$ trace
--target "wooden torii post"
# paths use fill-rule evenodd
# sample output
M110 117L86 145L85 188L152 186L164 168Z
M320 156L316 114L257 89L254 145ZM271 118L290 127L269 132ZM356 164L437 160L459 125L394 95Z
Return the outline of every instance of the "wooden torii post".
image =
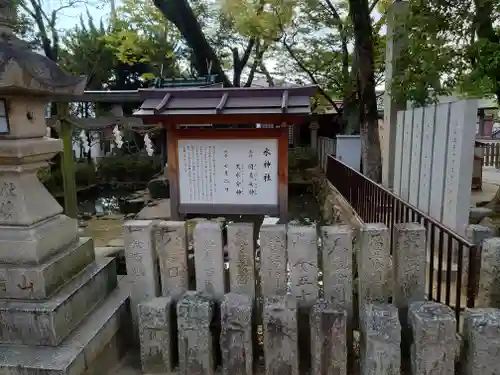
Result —
M121 104L115 104L109 114L94 118L81 118L74 116L70 116L67 103L57 103L58 109L58 114L56 118L51 117L46 119L47 126L55 128L58 131L60 138L63 142L63 151L61 159L61 171L63 183L65 213L70 217L76 218L78 214L77 190L75 178L75 165L73 155L73 144L72 139L74 128L77 127L86 130L99 130L116 125L126 125L130 127L144 127L142 122L138 117L123 116L123 112Z

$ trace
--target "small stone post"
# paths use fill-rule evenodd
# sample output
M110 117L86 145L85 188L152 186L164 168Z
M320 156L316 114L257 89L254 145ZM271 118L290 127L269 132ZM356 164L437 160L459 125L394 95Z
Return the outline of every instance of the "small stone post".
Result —
M464 343L463 347L462 366L464 375L491 375L498 374L499 368L500 338L500 309L485 308L483 309L473 309L466 311L464 315L463 336Z
M225 292L224 273L224 266L223 243L222 228L220 223L213 221L204 221L197 224L194 230L194 247L196 275L196 290L205 292L212 296L217 300L222 300Z
M139 324L139 332L142 370L146 373L158 373L169 372L174 369L176 357L174 357L176 348L175 343L176 338L173 334L173 313L174 301L172 297L159 297L139 304L138 308Z
M400 321L403 328L407 326L408 307L412 302L425 301L426 269L426 229L419 224L411 223L407 224L396 224L394 227L394 236L393 267L394 271L393 294L393 303L398 309L400 313Z
M401 329L398 317L398 312L395 306L387 304L365 304L360 314L361 348L360 347L361 361L361 375L400 375L401 355L400 341L401 339Z
M255 252L253 236L253 223L232 223L227 225L229 264L229 268L231 292L247 295L253 298L255 295L255 275L254 256Z
M310 309L317 300L319 291L318 282L318 261L317 232L315 226L303 226L289 225L287 235L287 245L288 261L290 269L290 273L291 295L296 298L299 310L298 315L298 336L305 339L299 341L299 349L300 361L304 366L308 366L311 360L310 341Z
M332 226L325 226L321 228L323 271L324 297L338 307L347 311L347 315L348 327L351 327L353 310L353 244L353 234L350 225L334 225Z
M494 233L492 229L481 225L472 224L467 226L466 231L466 236L474 245L478 246L479 250L476 254L476 260L477 264L481 264L481 250L483 241L489 238L493 237ZM462 286L463 290L467 290L468 286L469 276L469 252L467 248L464 248L463 254L462 273ZM477 292L479 280L476 276L476 283L475 287Z
M387 303L391 294L388 286L390 258L389 239L389 230L385 224L378 223L367 224L360 230L360 247L358 265L359 312L363 310L362 304L372 302Z
M197 224L201 222L205 222L209 220L205 218L193 218L186 221L187 233L187 241L188 245L190 244L194 244L194 230Z
M299 362L297 324L297 304L295 298L288 296L267 297L264 302L264 310L263 314L265 373L267 375L299 375Z
M317 255L318 251L317 244L317 234L315 226L288 226L287 243L288 260L290 267L291 294L297 299L299 307L310 307L315 303L318 298L318 266Z
M163 296L171 296L176 299L188 290L188 265L187 260L186 227L185 222L167 221L161 221L156 225L155 232L155 246L159 261L161 277L161 291Z
M234 293L230 293L225 295L221 305L221 338L220 343L222 355L223 375L231 375L235 374L242 375L253 375L253 369L252 315L253 301L251 297Z
M322 375L326 374L347 375L347 356L348 352L347 331L347 313L345 309L336 309L331 301L324 300L320 300L312 307L310 319L311 335L310 349L312 358L311 375Z
M208 296L199 292L187 291L177 304L178 341L180 374L185 375L214 375L215 359L212 333L210 328L214 315L214 303Z
M479 287L478 296L476 302L476 307L487 307L500 308L500 238L491 238L484 240L481 257L481 264L479 280Z
M324 298L332 303L336 310L346 311L347 352L349 356L352 352L353 312L353 234L352 228L348 225L334 225L330 226L325 226L321 228L323 270L323 276Z
M286 229L285 225L270 225L261 227L260 236L261 260L260 274L261 278L261 292L263 297L269 297L286 294L286 267L287 263L286 256Z
M154 248L153 235L153 220L132 220L124 223L124 245L127 275L129 281L131 285L131 289L130 293L132 321L134 326L134 332L137 332L137 318L138 304L144 301L159 296L158 283L159 285L156 263L156 253Z
M411 362L412 374L427 375L433 375L437 373L440 375L455 375L455 363L458 346L456 331L456 320L453 310L449 307L440 303L430 302L413 302L409 308L408 319L413 335L413 340L411 354ZM438 373L435 369L439 369Z
M315 154L317 153L318 143L318 130L320 127L317 120L313 121L312 121L309 126L310 132L311 145L311 149L314 150Z

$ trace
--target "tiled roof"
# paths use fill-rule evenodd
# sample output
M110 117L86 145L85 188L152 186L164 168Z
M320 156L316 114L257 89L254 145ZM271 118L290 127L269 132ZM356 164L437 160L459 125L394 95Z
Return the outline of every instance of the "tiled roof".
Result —
M183 117L207 115L215 116L236 115L268 116L277 115L308 115L310 111L310 98L316 94L316 86L306 86L304 87L276 87L262 88L258 87L240 88L210 88L196 89L192 88L174 89L149 89L139 90L141 97L144 101L139 109L134 115L144 118L152 116L170 116Z

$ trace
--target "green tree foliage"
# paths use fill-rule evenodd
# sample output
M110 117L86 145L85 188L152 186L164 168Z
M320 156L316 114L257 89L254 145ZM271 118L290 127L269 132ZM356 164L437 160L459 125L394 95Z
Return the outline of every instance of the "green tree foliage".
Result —
M234 83L239 83L240 77L247 61L252 57L252 61L249 65L248 78L245 85L249 86L255 76L258 72L264 75L271 86L274 82L265 65L265 55L282 36L283 25L288 25L291 21L294 15L296 1L292 0L221 0L221 14L222 24L229 28L239 41L240 45L245 51L242 57L239 57L238 49L231 48L233 59L232 63L235 77Z
M250 86L256 74L263 74L269 82L273 80L266 68L263 57L271 45L275 41L273 37L276 33L276 28L272 26L274 12L278 7L279 3L272 4L265 1L257 2L242 0L215 1L197 0L153 0L154 4L161 12L167 21L174 25L179 31L185 43L192 52L191 58L192 65L200 76L208 73L217 74L223 83L228 86ZM281 12L283 16L291 12Z
M150 68L148 72L144 73L143 78L151 79L163 73L169 76L178 72L171 69L175 64L175 58L173 50L180 38L179 34L176 28L165 22L164 17L150 0L123 0L117 11L117 17L112 22L111 27L104 37L107 47L113 51L119 62L130 65L141 64L147 64Z
M61 65L67 70L73 74L78 75L88 75L88 84L87 88L90 90L96 90L104 88L109 84L113 78L114 69L119 65L118 60L113 51L106 42L105 38L107 34L107 30L102 22L102 20L98 26L89 15L87 23L81 16L80 24L68 31L63 40L64 44L64 48L61 57Z
M343 117L344 123L350 132L359 130L359 117L357 113L357 70L355 56L353 48L354 40L353 28L349 15L349 3L344 0L301 0L296 2L293 18L290 23L281 25L282 29L282 36L278 45L272 49L279 51L279 72L301 84L313 83L319 86L322 95L319 97L320 108L333 106ZM376 23L373 19L376 83L381 83L383 78L385 47L385 38L378 33L385 19L381 18ZM344 103L343 109L335 103L342 99ZM372 3L372 11L376 3Z
M88 13L85 22L82 16L79 24L67 32L63 40L63 48L61 52L61 63L64 68L77 75L86 75L89 79L87 89L94 90L106 89L113 90L131 90L139 88L150 87L153 83L153 79L161 74L170 77L179 75L179 68L177 58L172 54L173 44L179 39L174 28L169 28L165 24L163 17L149 1L131 1L125 0L117 10L116 17L111 24L105 27L102 20L97 25ZM104 103L79 103L72 109L73 115L85 117L89 117L109 110L111 105ZM140 103L125 103L122 105L124 113L130 115ZM134 132L133 137L140 146L144 140Z
M274 41L280 37L282 32L282 25L288 25L291 21L293 17L296 4L296 0L257 0L224 0L221 2L222 10L225 15L233 24L235 29L241 34L250 38L255 37L268 42Z
M161 74L168 76L175 76L179 74L178 61L172 52L174 44L179 40L179 36L174 28L166 26L163 17L148 0L125 0L117 10L116 17L106 28L102 21L97 25L88 13L86 22L82 17L79 25L68 31L64 39L64 47L61 64L74 74L86 74L89 78L88 89L113 89L124 90L150 86L153 79Z
M445 2L441 0L430 0L425 2L410 0L410 13L400 20L402 37L406 29L408 42L397 62L397 75L391 87L392 93L403 100L413 100L418 106L436 100L439 95L495 96L500 104L500 31L498 22L500 18L500 2L493 0L454 0Z

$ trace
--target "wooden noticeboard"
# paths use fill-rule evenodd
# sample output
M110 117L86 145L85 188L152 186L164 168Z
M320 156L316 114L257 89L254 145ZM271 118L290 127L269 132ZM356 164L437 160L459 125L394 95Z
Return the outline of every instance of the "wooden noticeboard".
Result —
M230 214L251 215L261 215L265 214L285 217L287 212L288 198L288 133L286 125L271 129L216 129L212 128L194 129L182 129L172 126L168 130L167 140L168 144L168 177L170 181L172 219L176 219L186 214L203 214L226 215Z

